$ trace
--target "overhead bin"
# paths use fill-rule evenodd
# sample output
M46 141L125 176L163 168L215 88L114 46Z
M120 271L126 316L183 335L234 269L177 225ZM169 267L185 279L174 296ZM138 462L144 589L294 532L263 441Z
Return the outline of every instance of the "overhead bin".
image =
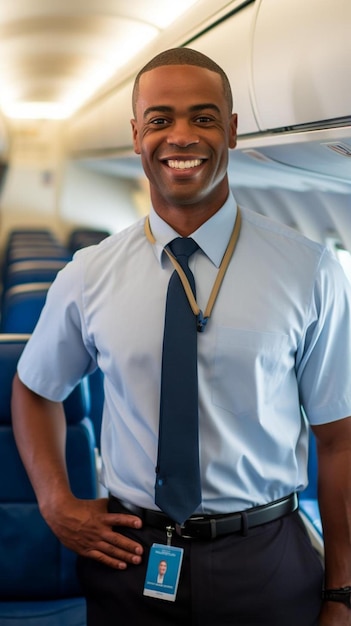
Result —
M132 149L132 132L130 122L132 115L131 99L133 80L118 89L97 102L91 107L83 110L69 125L67 131L67 146L70 151L85 152L89 152L97 150L102 150L107 151L111 150Z
M257 10L252 43L252 78L254 105L259 125L261 130L300 126L328 120L340 120L351 115L351 76L350 69L351 47L350 27L351 21L351 0L261 0L256 2Z
M351 22L351 0L257 0L231 16L191 42L191 46L209 55L221 65L228 75L233 89L235 108L239 115L239 136L265 131L309 125L322 128L338 119L341 125L351 117L351 75L349 65L351 54L350 26Z

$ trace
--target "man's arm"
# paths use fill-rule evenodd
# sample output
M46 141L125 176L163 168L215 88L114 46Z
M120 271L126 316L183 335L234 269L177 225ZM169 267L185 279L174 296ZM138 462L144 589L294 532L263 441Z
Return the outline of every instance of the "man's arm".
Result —
M312 427L316 438L318 458L318 496L323 528L323 532L325 551L325 588L336 588L351 586L351 417L330 423ZM351 626L351 610L342 604L328 601L324 603L320 619L320 626Z
M142 547L137 543L112 530L112 526L122 526L134 528L141 528L141 520L135 516L107 513L107 499L89 500L79 500L72 494L69 483L65 457L66 433L66 420L62 404L48 400L36 394L26 387L16 374L13 382L12 405L12 417L14 434L19 452L37 497L41 513L53 531L64 545L82 555L90 557L117 569L124 569L129 564L137 564L141 562Z

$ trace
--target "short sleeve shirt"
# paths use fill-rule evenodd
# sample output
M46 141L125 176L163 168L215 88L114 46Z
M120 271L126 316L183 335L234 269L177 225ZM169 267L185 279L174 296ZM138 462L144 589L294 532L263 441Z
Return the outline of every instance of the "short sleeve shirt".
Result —
M351 415L351 289L341 266L326 248L305 238L293 230L242 208L242 222L240 236L205 331L198 336L199 415L200 457L203 501L198 510L205 513L225 513L263 504L304 488L307 482L307 424L322 424ZM116 496L146 508L157 508L154 502L155 469L157 453L162 346L166 291L173 269L162 248L178 234L151 209L150 224L157 243L152 246L144 235L144 219L97 245L80 251L60 273L51 288L39 322L19 362L19 376L26 385L39 394L56 401L64 399L81 377L100 367L105 378L105 402L102 429L102 479L108 490ZM204 310L235 221L236 209L234 198L230 195L223 208L191 235L201 247L191 258L199 307Z

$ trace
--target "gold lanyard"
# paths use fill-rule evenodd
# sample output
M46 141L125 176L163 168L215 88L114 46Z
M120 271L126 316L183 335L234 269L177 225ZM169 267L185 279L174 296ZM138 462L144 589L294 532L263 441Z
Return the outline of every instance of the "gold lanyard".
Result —
M241 214L238 206L237 213L235 222L229 242L222 260L213 286L210 295L204 315L197 303L187 278L182 268L176 259L168 249L164 248L165 251L172 263L180 278L187 296L188 300L193 312L197 317L197 330L202 333L210 316L225 274L237 243L239 236L241 224ZM155 244L156 240L152 233L150 225L149 217L147 217L144 224L144 229L146 237L151 244Z

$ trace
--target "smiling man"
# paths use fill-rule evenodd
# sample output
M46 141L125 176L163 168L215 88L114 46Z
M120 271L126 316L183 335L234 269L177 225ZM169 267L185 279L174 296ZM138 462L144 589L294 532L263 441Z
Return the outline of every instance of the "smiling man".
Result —
M20 360L13 390L13 419L16 441L47 523L66 546L78 552L80 581L87 599L88 626L125 626L136 623L145 626L260 626L351 626L350 591L351 580L350 524L351 494L351 288L341 268L326 248L245 208L237 207L227 179L228 150L236 146L236 124L228 78L219 66L201 53L185 48L165 51L149 62L137 75L133 96L132 137L150 184L150 216L97 245L78 252L53 283L39 322ZM61 403L80 379L99 366L105 375L105 403L101 437L102 480L109 493L108 499L81 501L70 490L65 461L65 419ZM297 493L307 485L308 426L313 427L318 446L320 504L325 538L326 572L310 544L297 509ZM161 356L172 325L185 334L169 355L175 363L180 345L184 358L172 378L179 378L187 361L193 364L194 383L184 379L178 393L169 396L164 384L166 359ZM166 559L177 583L171 601L144 594L146 569L155 557ZM193 396L189 420L187 409L165 422L165 403L170 418L174 403ZM334 600L322 601L322 584L333 590ZM175 434L179 420L182 424L179 442L166 435L170 426ZM179 300L173 308L169 296L175 286ZM182 474L181 489L172 479Z
M151 200L159 215L181 235L186 236L193 232L214 214L227 198L229 190L227 173L228 149L236 146L236 116L231 109L231 101L222 76L207 67L201 68L191 65L172 65L171 73L168 66L153 67L151 62L149 71L144 72L137 81L133 97L135 118L132 122L135 152L141 155L143 167L150 183Z

